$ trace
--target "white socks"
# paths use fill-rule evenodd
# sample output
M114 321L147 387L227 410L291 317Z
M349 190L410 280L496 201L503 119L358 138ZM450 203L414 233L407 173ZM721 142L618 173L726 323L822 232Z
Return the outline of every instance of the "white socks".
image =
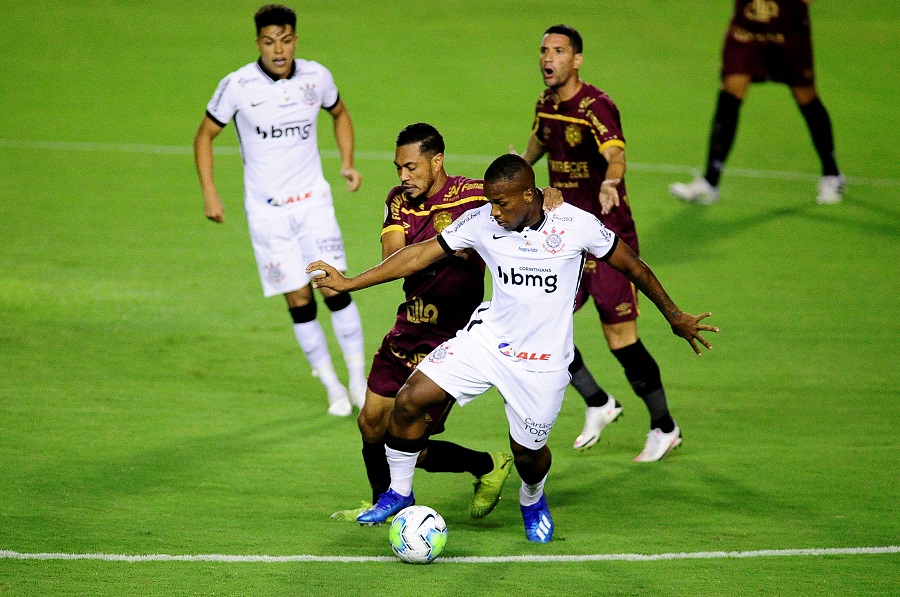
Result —
M402 452L385 446L385 451L390 470L391 479L390 488L400 495L407 496L412 493L413 476L417 459L420 452L412 453Z
M543 489L547 478L546 474L543 479L536 484L532 485L526 484L523 480L520 489L520 504L523 506L530 506L536 504L540 499L543 494Z
M331 312L332 325L338 342L341 347L350 378L349 384L351 391L365 390L366 383L363 334L360 314L356 304L352 301L346 308Z
M294 324L293 326L296 339L312 368L314 375L320 379L330 393L340 392L343 387L335 372L329 352L323 329L317 320L304 323Z

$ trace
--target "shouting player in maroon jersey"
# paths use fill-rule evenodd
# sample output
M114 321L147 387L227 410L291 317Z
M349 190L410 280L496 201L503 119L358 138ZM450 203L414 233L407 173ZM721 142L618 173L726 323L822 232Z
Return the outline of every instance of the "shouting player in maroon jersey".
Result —
M523 157L531 165L547 154L550 184L563 192L567 202L595 215L637 254L638 239L627 197L624 176L626 168L625 143L618 109L606 93L580 79L578 72L583 60L581 35L568 25L555 25L545 31L540 48L540 68L546 88L538 99L533 130ZM576 311L592 296L598 310L608 346L622 366L633 389L644 401L650 413L650 430L644 449L634 460L640 462L656 462L681 443L680 429L670 415L658 365L639 339L637 329L638 304L635 289L626 276L588 254L576 304ZM585 426L572 447L584 449L596 443L603 428L621 415L622 407L614 398L596 384L577 351L570 368L572 382L587 402Z

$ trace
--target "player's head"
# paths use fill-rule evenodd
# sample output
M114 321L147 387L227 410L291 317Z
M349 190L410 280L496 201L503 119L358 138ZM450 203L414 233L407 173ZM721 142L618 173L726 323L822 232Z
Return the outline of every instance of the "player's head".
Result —
M262 63L266 71L278 78L285 78L291 73L296 50L297 40L295 32L296 28L296 13L288 7L271 3L260 8L254 16L257 34L256 43L259 50Z
M443 168L444 140L435 127L426 123L416 123L407 126L398 133L396 144L395 164L402 188L407 199L415 202L424 200L442 184L446 175Z
M508 230L519 230L526 226L536 223L540 218L543 204L538 198L534 170L523 157L513 154L504 154L493 161L486 171L484 177L484 192L492 207L491 215L499 225Z
M558 24L548 28L543 35L540 50L540 67L545 84L552 89L557 89L574 80L577 84L578 78L578 71L583 61L583 45L581 36L576 29L568 25Z

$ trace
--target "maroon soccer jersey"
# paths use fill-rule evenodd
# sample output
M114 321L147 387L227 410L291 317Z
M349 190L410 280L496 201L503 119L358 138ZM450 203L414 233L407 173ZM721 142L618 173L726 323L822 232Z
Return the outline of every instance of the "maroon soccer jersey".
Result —
M403 285L406 299L398 308L396 322L391 334L409 335L417 342L426 339L435 346L452 337L465 325L475 308L484 300L484 263L475 253L466 258L450 256L423 271L406 278ZM482 181L455 176L449 177L445 185L436 193L418 204L408 202L399 186L391 190L386 201L386 216L381 233L393 230L403 231L407 245L431 239L468 210L484 205L487 201L484 195Z
M593 85L583 83L581 88L572 99L556 104L551 90L545 90L538 100L533 132L544 147L548 161L550 185L561 191L566 202L596 215L604 225L616 233L631 245L630 237L634 235L634 224L627 200L624 178L617 187L621 199L620 206L605 216L600 213L599 193L609 165L601 152L612 146L625 147L625 140L617 107L608 95Z

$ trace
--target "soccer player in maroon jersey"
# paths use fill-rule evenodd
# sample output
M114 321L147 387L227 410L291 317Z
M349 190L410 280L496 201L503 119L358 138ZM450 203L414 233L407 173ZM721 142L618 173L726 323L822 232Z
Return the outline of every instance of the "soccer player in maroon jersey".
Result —
M369 376L365 402L357 420L363 441L363 458L372 492L372 502L359 508L333 513L333 519L355 520L357 515L371 507L390 486L390 474L385 456L384 437L395 396L421 359L463 327L484 297L484 263L476 254L451 256L424 271L406 278L403 285L406 300L399 305L395 325L385 337L373 360ZM388 195L381 237L382 257L386 258L404 246L432 238L467 211L485 204L482 181L447 175L443 165L444 141L439 132L430 124L418 123L406 127L398 134L395 163L401 184L393 188ZM512 466L512 456L505 452L478 452L450 442L431 439L416 466L431 472L469 472L476 477L475 492L469 511L472 518L483 518L493 509ZM445 420L452 406L453 402L429 414L428 436L443 432Z
M617 107L606 93L580 79L578 72L583 60L581 35L568 25L556 25L545 30L540 47L540 67L546 88L538 99L533 130L523 157L531 165L547 154L550 184L563 192L566 202L594 214L637 254L638 240L627 197L624 176L626 168L625 141ZM603 330L610 350L623 367L633 390L643 399L650 413L650 430L644 449L634 460L640 462L656 462L681 443L680 429L670 415L658 365L639 339L637 329L638 306L635 289L626 277L608 265L588 254L576 305L576 311L592 296L600 316ZM585 426L572 447L583 450L595 444L603 428L617 418L623 410L617 400L597 385L584 365L581 354L577 352L570 367L573 383L587 402Z
M846 180L836 165L833 135L830 117L820 99L815 84L808 4L813 0L735 0L734 13L725 36L723 52L722 81L713 122L705 174L689 183L672 183L669 188L673 195L688 202L703 204L715 203L719 196L719 180L735 137L740 107L751 83L773 81L788 85L808 126L814 146L823 167L816 202L820 204L832 204L841 202Z

